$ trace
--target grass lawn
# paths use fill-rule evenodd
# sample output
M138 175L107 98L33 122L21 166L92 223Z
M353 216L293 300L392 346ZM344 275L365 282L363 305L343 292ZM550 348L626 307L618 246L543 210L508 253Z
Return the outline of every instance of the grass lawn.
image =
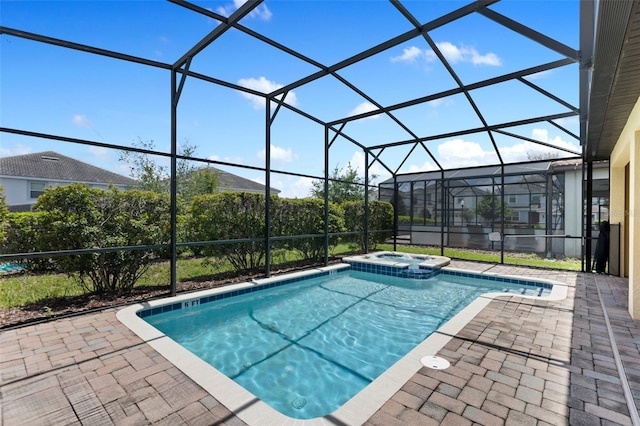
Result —
M505 253L504 258L504 263L514 265L537 267L577 271L581 271L581 263L580 259L561 259L547 260L535 254ZM500 253L447 248L445 248L444 255L450 258L493 263L500 263ZM400 252L423 254L440 255L440 248L408 246L397 245L397 251ZM393 251L393 245L390 244L378 245L378 249L383 250Z
M37 303L45 303L50 300L83 295L86 291L73 278L63 274L31 274L27 273L7 276L0 279L0 308L7 308L25 306ZM194 281L209 281L219 274L232 272L233 268L228 262L206 258L180 257L177 264L177 282ZM518 256L505 253L505 263L519 265L578 271L581 269L581 261L575 259L559 260L551 262L531 254ZM168 286L170 279L170 268L168 261L153 263L135 286L145 287ZM496 253L445 248L444 255L452 258L495 263L500 263L500 255ZM301 259L295 256L292 251L275 251L272 255L274 271L279 265ZM440 248L405 246L398 245L398 251L412 253L440 255ZM332 256L341 256L352 252L347 244L340 244L331 252ZM377 250L393 251L393 245L384 244L378 246Z

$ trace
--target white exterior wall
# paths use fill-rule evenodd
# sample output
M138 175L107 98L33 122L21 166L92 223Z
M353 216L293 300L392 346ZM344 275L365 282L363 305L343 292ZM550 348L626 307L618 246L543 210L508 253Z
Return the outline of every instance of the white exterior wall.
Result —
M2 185L6 203L8 206L29 204L33 204L35 200L29 198L30 193L29 188L29 181L23 178L0 177L0 185ZM33 179L32 181L37 181L37 179Z
M578 237L582 235L582 186L582 172L581 167L576 170L565 172L565 197L564 201L565 229L565 234ZM582 251L581 239L565 239L565 256L570 257L580 258Z
M2 185L6 203L9 207L19 205L34 204L37 199L30 198L30 182L44 182L46 187L63 186L75 183L84 183L93 188L108 189L109 184L98 183L94 182L82 182L55 180L36 178L20 178L0 176L0 185ZM119 185L113 185L122 190L130 189L127 186Z
M582 167L581 165L575 170L565 170L565 234L577 237L582 236L582 216L583 210L582 201ZM581 255L581 239L565 239L565 256L579 258ZM609 173L607 168L593 168L593 180L609 179Z

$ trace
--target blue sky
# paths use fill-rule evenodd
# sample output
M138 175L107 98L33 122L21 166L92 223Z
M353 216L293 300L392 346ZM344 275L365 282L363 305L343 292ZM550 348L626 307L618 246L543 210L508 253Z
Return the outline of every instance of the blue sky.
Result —
M5 127L128 146L138 139L154 141L158 150L170 151L170 72L1 34L0 39L1 80L0 87L0 124ZM1 1L0 18L3 26L172 64L218 25L216 20L164 1ZM266 0L240 23L328 67L414 28L391 3L381 0L340 1ZM187 79L178 108L178 142L197 145L196 157L260 167L264 165L265 101L259 97L191 78ZM476 13L428 32L463 84L478 82L551 61L562 59L561 55ZM339 76L370 96L379 105L388 106L459 87L424 39L419 36L337 72ZM314 67L233 28L195 57L190 70L257 91L267 93L319 71ZM347 123L343 132L367 147L461 130L483 125L463 93L438 100L394 111L393 115L409 127L411 134L383 114ZM324 127L282 107L270 128L272 169L322 176L324 165ZM488 124L497 124L539 116L565 113L570 110L518 80L469 92ZM579 1L570 0L552 1L507 0L491 5L491 9L578 50ZM326 122L376 109L373 104L330 75L290 91L285 102ZM118 160L119 151L1 133L0 157L51 150L127 175L129 169ZM425 144L445 169L497 163L497 157L486 132L429 141ZM578 107L578 64L574 64L526 77L527 81ZM420 146L403 162L412 145L385 149L379 156L390 169L406 172L437 169L432 159ZM579 142L549 122L509 128L510 132L551 145L579 152ZM503 161L512 162L555 150L523 140L493 133ZM462 6L466 1L402 1L405 8L423 24ZM361 150L340 136L330 150L329 167L352 165L364 173L364 156ZM275 173L270 182L286 197L303 197L309 194L311 179ZM197 5L228 17L242 1L193 1ZM263 183L265 178L262 172L225 167L229 171ZM555 122L576 135L579 131L577 116ZM375 162L370 171L383 179L390 176L383 166Z

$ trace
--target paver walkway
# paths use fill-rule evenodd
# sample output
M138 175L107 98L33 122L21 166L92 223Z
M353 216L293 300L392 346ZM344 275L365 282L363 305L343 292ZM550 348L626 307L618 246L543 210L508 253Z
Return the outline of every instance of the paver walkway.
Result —
M368 420L369 425L466 424L498 425L503 424L532 425L561 424L589 425L632 424L623 386L625 379L620 377L606 321L608 317L636 406L640 407L640 321L631 320L626 310L628 280L598 275L522 268L456 261L453 267L556 279L569 285L569 298L560 302L534 301L509 296L493 301L437 354L451 361L451 367L440 371L423 368ZM118 321L114 309L0 332L0 419L2 425L101 425L156 424L179 425L245 424L227 409ZM606 318L600 300L606 304Z
M535 275L567 283L569 290L568 298L559 302L535 302L517 297L504 297L492 302L440 351L439 355L451 361L451 367L442 371L423 368L368 421L372 425L440 424L459 425L481 424L486 425L578 425L633 424L616 364L598 292L602 294L626 371L626 377L635 395L636 407L640 398L640 321L632 321L626 309L626 280L591 274L577 274L497 266L490 271L504 274ZM456 266L468 269L485 269L486 265L457 262Z

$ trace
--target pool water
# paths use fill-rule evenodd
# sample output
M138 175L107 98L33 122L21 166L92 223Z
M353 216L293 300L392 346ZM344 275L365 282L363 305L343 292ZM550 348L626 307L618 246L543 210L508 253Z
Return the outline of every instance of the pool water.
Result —
M391 254L388 253L384 254L380 254L375 256L376 258L387 261L403 263L409 264L410 269L418 269L420 264L426 261L427 259L425 256L421 257L414 256L407 254Z
M333 412L481 294L489 292L504 291L540 296L549 293L549 289L443 274L427 280L412 280L355 271L344 271L173 311L144 317L146 321L280 412L293 418L306 419L323 416Z

